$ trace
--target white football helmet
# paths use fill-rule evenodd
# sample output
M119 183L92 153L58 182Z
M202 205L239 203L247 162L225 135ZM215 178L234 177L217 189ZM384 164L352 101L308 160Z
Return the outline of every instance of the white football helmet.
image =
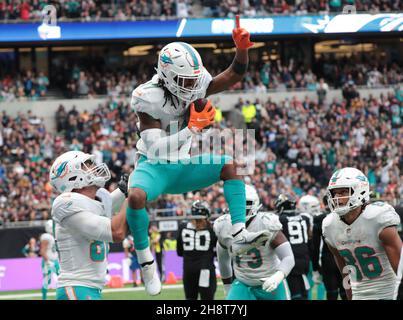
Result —
M198 52L189 44L182 42L172 42L161 49L158 59L158 64L156 70L159 78L163 80L165 87L174 95L183 101L190 102L197 99L197 96L201 93L203 89L202 87L204 75L205 75L202 60Z
M50 219L46 221L45 225L45 229L46 233L53 235L53 221L54 220Z
M260 204L260 200L257 192L255 188L251 185L245 184L246 205L246 215L248 216L252 216L257 214L262 205Z
M369 182L364 173L357 169L349 167L348 167L335 171L331 178L327 190L327 194L328 204L331 211L336 213L341 216L342 216L355 209L369 202L370 198ZM349 188L349 196L345 197L334 197L332 190L340 188ZM338 202L343 198L348 198L348 202L342 206Z
M298 203L298 207L301 212L308 213L312 215L313 216L317 216L321 214L320 206L320 202L318 198L314 196L310 195L306 195L301 197Z
M80 189L85 187L94 185L100 187L104 187L105 183L112 177L106 164L104 163L91 167L95 162L95 157L96 156L79 151L70 151L63 154L56 159L51 167L49 179L50 179L50 183L54 189L60 193L72 191L74 189Z

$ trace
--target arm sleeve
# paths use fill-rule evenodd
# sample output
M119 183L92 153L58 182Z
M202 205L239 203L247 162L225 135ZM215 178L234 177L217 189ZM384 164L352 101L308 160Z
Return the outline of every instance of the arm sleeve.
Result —
M221 273L221 278L224 279L232 278L233 273L232 269L231 260L228 250L222 247L218 241L217 244L216 248L217 252L217 255L220 273Z
M81 235L90 240L94 240L106 242L113 242L111 225L111 221L108 217L99 216L89 212L81 211L64 219L62 222L62 226L76 232Z
M112 201L112 215L120 211L120 209L125 199L125 195L121 192L119 188L117 188L117 189L110 193Z
M167 154L176 150L179 150L182 145L193 135L192 131L187 127L174 134L168 135L164 130L155 128L145 130L140 133L141 138L145 144L148 151L148 158L152 159L161 154Z
M289 242L284 242L275 248L274 250L281 262L277 268L277 270L282 271L284 274L286 278L293 268L295 264L294 256L292 250L291 246Z

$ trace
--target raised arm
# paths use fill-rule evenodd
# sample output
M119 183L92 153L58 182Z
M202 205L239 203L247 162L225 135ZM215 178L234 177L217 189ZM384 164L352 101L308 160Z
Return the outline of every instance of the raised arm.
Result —
M236 26L233 32L233 39L235 43L236 47L236 52L235 57L231 65L224 71L213 78L207 90L206 95L207 96L220 92L222 92L241 80L242 80L247 70L249 61L248 53L248 49L254 45L250 40L250 36L249 32L245 29L240 27L240 19L239 15L236 15Z

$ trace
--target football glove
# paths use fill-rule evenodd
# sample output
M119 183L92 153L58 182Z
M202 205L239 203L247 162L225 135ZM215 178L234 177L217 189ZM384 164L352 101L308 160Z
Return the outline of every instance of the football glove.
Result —
M312 279L315 284L320 284L322 282L322 278L321 274L317 271L313 271L312 275Z
M236 15L236 26L232 33L234 43L235 43L237 49L248 49L254 45L254 43L250 41L250 33L245 29L240 27L240 19L239 15Z
M283 280L284 280L285 276L283 272L281 271L276 271L273 275L267 278L264 278L260 280L263 281L262 289L266 291L266 292L270 292L274 291Z
M129 175L125 173L125 174L122 175L119 182L118 181L118 185L117 185L120 191L124 194L127 199L128 195L128 183Z
M214 120L216 111L214 107L211 104L210 100L207 100L207 102L204 108L201 112L197 112L193 103L190 106L190 116L188 125L189 129L193 130L196 129L196 131L201 130L205 128L210 125L214 124Z

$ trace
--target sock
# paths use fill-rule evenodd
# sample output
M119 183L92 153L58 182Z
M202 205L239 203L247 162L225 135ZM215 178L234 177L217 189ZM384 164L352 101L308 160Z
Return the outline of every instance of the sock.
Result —
M149 245L148 235L149 219L148 214L145 208L139 209L134 209L127 207L126 215L127 217L127 222L134 240L134 245L137 250L141 250L146 249Z
M47 289L42 287L42 291L41 289L42 293L42 300L47 300Z
M238 223L242 223L245 224L246 218L246 206L245 187L244 182L240 180L225 180L224 183L224 196L228 205L231 217L232 224L234 225Z
M146 249L140 250L136 249L136 253L138 260L139 264L143 266L148 264L153 261L154 261L154 258L149 247L145 248Z

